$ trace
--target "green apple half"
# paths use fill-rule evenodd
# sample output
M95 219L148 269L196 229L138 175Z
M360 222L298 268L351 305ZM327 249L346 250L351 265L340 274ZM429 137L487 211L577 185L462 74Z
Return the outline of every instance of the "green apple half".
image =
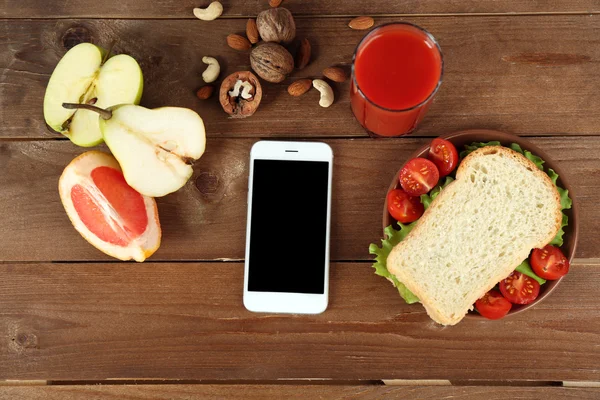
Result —
M96 114L105 142L120 165L127 183L141 194L152 197L160 197L179 190L193 174L192 163L201 157L205 150L206 143L205 130L202 118L195 112L187 108L169 107L149 109L136 105L118 105L105 110L91 105L83 104L63 104L68 108L89 110Z
M68 51L59 62L51 75L46 91L44 101L44 115L47 125L55 131L64 134L74 143L80 146L87 147L94 146L102 142L103 138L100 128L98 113L83 109L66 109L62 107L62 103L89 103L104 108L120 104L138 104L141 98L143 89L143 79L142 72L137 62L132 57L123 54L114 56L105 61L105 51L91 43L81 43Z

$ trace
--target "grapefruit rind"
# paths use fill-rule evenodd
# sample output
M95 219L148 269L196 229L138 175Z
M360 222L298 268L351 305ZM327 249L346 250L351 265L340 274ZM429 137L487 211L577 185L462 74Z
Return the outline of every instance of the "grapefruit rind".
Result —
M88 151L75 158L64 170L59 180L59 194L66 212L73 226L88 242L101 251L108 255L123 261L133 260L141 262L152 255L160 247L161 231L156 202L153 198L142 195L148 218L148 223L146 229L140 236L133 238L127 246L121 246L109 243L101 239L89 230L79 217L71 197L71 189L78 184L86 188L96 196L101 196L101 192L95 186L91 177L91 173L96 167L105 166L121 171L119 164L113 156L100 151ZM103 210L108 208L102 206Z

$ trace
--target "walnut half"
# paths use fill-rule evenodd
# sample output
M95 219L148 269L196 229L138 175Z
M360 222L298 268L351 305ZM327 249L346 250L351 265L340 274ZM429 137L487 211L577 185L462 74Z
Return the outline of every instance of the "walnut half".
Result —
M232 74L225 78L221 84L219 96L220 103L225 112L233 118L244 118L253 115L259 106L262 96L262 89L258 79L251 71L240 71Z

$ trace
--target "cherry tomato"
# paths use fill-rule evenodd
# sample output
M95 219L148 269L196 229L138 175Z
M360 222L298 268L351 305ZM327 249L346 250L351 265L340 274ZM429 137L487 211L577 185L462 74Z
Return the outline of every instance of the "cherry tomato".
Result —
M529 304L537 298L539 294L540 287L539 283L532 278L517 271L513 271L508 277L501 281L499 285L502 295L509 301L514 304Z
M424 211L424 206L420 201L419 197L411 196L402 190L398 189L392 189L387 196L387 207L389 212L393 218L402 223L410 223L420 218Z
M484 317L488 319L495 320L502 318L510 311L512 304L508 300L503 297L501 293L494 289L492 289L483 296L483 297L476 301L475 306L478 312Z
M568 260L559 248L551 245L548 245L541 249L534 249L530 259L532 268L536 274L544 279L551 280L555 280L567 274L569 270L570 264Z
M456 167L458 165L459 157L456 147L449 141L440 138L436 138L431 142L428 158L438 167L440 178L449 175Z
M415 158L410 160L409 160L401 170L399 175L399 179L402 189L412 196L419 196L428 192L439 182L439 172L435 164L429 160L422 158Z

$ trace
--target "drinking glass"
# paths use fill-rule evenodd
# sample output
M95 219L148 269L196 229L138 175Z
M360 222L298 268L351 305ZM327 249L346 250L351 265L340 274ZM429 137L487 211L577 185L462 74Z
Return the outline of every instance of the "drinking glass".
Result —
M442 82L443 72L443 59L441 50L435 38L423 28L407 22L396 22L379 26L371 31L360 41L353 56L351 90L350 96L352 111L357 120L372 137L392 137L412 133L423 118Z

